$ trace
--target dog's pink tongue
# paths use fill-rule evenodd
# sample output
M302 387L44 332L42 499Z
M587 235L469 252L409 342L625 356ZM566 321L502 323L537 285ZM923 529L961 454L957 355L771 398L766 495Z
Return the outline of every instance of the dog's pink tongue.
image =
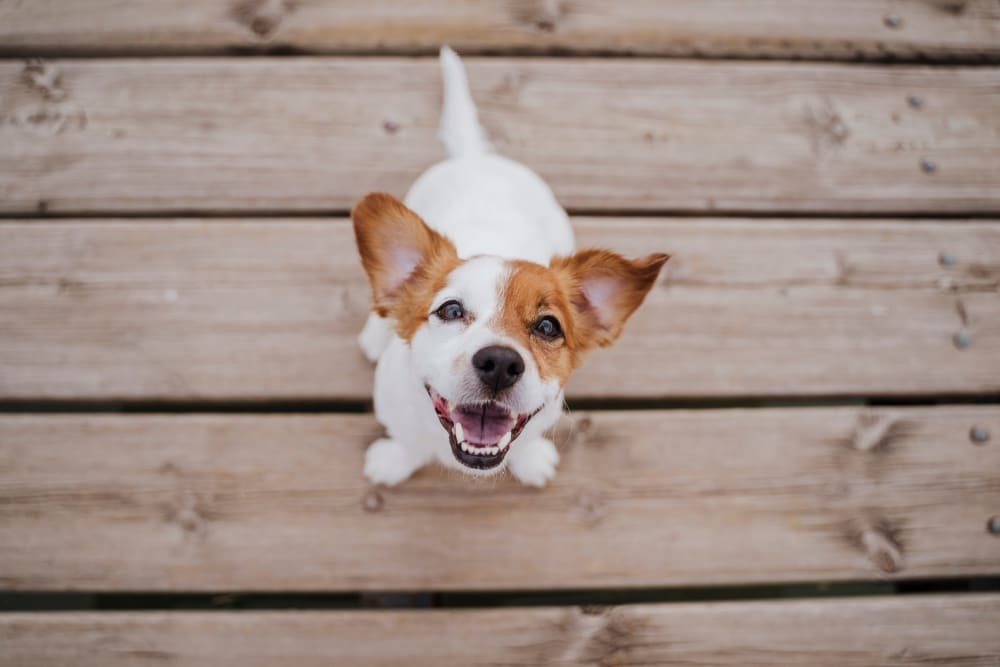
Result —
M516 423L516 418L504 410L495 406L488 405L484 406L460 406L453 411L452 420L461 424L465 439L470 443L488 445L495 445L507 432L512 430Z

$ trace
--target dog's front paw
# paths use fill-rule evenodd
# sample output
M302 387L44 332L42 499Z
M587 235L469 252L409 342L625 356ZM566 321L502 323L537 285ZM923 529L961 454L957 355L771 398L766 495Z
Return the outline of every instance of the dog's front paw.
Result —
M542 487L554 477L559 459L559 454L554 444L546 438L538 438L537 440L519 443L510 451L508 466L513 476L525 485Z
M369 446L365 454L364 475L373 483L393 486L405 480L420 466L420 462L416 461L409 450L397 441L387 438L383 438L375 441Z

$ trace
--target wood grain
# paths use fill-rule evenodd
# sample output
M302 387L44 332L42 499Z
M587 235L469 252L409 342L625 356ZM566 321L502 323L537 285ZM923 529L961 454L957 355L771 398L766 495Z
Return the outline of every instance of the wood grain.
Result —
M655 249L674 254L663 277L615 347L593 352L568 385L571 398L960 394L1000 392L1000 225L994 222L832 221L577 219L579 244L608 246L635 257ZM351 230L344 220L286 220L249 221L213 220L7 222L0 227L0 395L6 399L119 400L368 400L373 372L354 343L368 309L369 293L354 251ZM969 347L957 348L952 338L962 331L970 336ZM942 253L955 263L942 264Z
M554 484L542 491L526 489L509 479L473 480L432 467L395 489L369 489L361 477L362 451L380 432L370 415L5 415L0 418L0 587L10 590L206 591L245 590L488 590L628 587L991 575L1000 574L1000 540L985 527L1000 505L1000 449L993 442L975 446L968 437L973 425L1000 434L1000 415L994 406L861 409L834 408L676 411L580 412L554 432L563 458Z
M1000 69L900 67L774 63L497 59L471 59L467 62L482 121L500 151L540 171L565 206L578 211L728 211L892 213L979 213L1000 211ZM384 190L402 195L419 173L444 155L436 139L441 87L435 59L358 58L222 59L109 59L0 64L0 213L40 212L345 211L368 190ZM936 165L933 174L922 171L925 158ZM922 97L919 109L907 103L912 94Z
M134 0L124 3L113 0L34 0L30 2L0 1L0 43L5 54L63 53L86 54L183 54L273 50L318 53L431 53L445 42L466 52L599 53L724 57L861 58L982 59L1000 57L1000 8L989 0L774 0L750 3L739 0L636 0L614 3L586 0L541 1L435 0L417 3L389 0L374 3L351 0L295 2L276 0Z
M936 664L991 667L1000 663L1000 595L952 595L799 601L624 606L608 608L543 608L480 610L244 612L170 612L15 614L0 615L0 641L4 646L4 664L12 667L74 664L80 667L110 667L157 664L256 667L291 664L309 667L335 664L394 667L403 663L417 667L457 664L470 666L633 665L729 665L770 667L807 666L868 667Z

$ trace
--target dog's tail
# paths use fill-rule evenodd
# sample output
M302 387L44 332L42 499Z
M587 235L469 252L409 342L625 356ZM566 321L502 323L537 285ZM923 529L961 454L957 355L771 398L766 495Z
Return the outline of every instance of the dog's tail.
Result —
M464 67L458 55L448 46L442 46L440 53L444 91L442 112L439 135L449 155L455 157L491 152L492 148L479 124L476 109L469 89Z

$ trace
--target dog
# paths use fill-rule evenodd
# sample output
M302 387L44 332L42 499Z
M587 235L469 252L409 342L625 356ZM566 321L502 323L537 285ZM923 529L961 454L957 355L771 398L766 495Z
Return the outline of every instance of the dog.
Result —
M374 441L365 452L364 474L373 484L396 485L433 460L473 475L493 475L507 468L522 484L541 487L553 478L560 455L545 434L562 413L564 384L587 350L613 343L652 287L669 256L658 252L634 261L602 248L574 251L574 238L569 219L544 181L528 167L496 154L482 131L460 58L445 46L439 54L445 88L439 135L450 158L427 169L412 186L403 203L386 193L368 193L351 211L357 247L372 288L373 310L358 339L362 350L375 366L374 411L388 436Z

